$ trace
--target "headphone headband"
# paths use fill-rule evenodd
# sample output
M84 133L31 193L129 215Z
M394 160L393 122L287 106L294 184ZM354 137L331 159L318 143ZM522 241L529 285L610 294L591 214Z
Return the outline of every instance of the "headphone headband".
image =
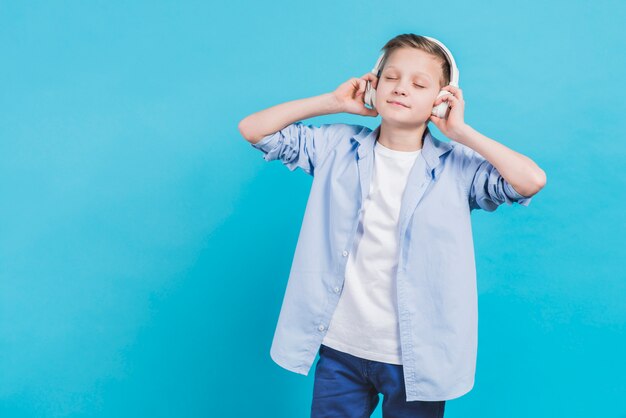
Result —
M459 71L453 56L446 46L441 42L434 38L426 36L422 36L425 38L437 44L443 50L445 54L450 67L450 80L449 85L453 86L458 87L459 77ZM383 51L379 57L372 71L378 78L379 76L380 67L381 62L385 55L385 51Z

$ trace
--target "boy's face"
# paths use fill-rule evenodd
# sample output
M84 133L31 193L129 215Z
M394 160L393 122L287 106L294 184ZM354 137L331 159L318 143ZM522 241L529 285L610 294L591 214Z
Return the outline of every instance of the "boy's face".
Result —
M443 73L441 67L441 59L424 51L413 48L399 48L391 53L377 83L375 108L385 121L399 126L411 128L428 121L435 101L440 89L440 82L443 78ZM400 102L406 106L393 104L392 101Z

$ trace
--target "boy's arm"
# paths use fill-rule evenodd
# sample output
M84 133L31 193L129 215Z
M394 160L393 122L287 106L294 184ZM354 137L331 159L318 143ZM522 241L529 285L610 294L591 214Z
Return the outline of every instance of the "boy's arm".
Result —
M345 112L367 116L378 116L377 111L364 106L364 94L367 81L372 82L374 88L378 85L376 76L368 72L360 78L353 77L341 84L335 91L317 96L282 103L252 114L241 120L238 125L239 131L246 140L254 144L264 137L276 132L293 123L300 120L322 115Z
M238 128L243 137L252 144L259 142L263 137L276 132L289 125L297 121L317 116L343 112L340 103L332 93L326 93L313 97L295 100L279 104L247 116L239 122Z
M471 148L487 160L518 193L525 197L531 197L541 190L545 185L547 180L545 172L532 160L528 157L515 151L496 141L487 137L466 124L463 130L457 141Z
M468 196L471 209L481 208L488 211L493 211L502 203L512 204L514 201L526 206L530 203L532 196L544 187L546 183L546 173L529 158L483 135L475 130L464 122L464 111L465 103L462 90L456 86L449 85L442 88L450 93L435 99L434 107L445 100L451 109L446 119L431 115L430 120L449 138L465 146L462 150L464 155L462 171L469 177L468 184L469 191Z

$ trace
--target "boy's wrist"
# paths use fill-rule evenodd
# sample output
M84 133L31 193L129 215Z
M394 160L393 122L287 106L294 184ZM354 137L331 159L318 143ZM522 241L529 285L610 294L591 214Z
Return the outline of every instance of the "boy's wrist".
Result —
M465 123L460 127L460 128L455 140L456 141L465 145L470 145L466 143L470 141L473 137L474 139L477 133L478 132L469 125Z
M344 112L342 104L334 94L331 91L330 93L326 93L319 96L323 99L325 109L328 114L336 113L340 113Z

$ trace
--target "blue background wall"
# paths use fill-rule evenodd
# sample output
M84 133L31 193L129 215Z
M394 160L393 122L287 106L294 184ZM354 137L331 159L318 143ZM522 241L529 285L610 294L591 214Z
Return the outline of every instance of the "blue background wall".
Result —
M478 367L475 387L469 394L446 403L446 417L626 417L625 252L626 155L623 84L626 7L624 2L531 1L518 4L451 2L444 8L431 2L232 2L211 5L207 2L1 2L0 11L0 417L243 417L247 416L308 417L314 377L291 373L271 362L269 350L311 181L303 171L290 172L278 162L268 163L240 136L236 125L244 116L278 103L332 91L346 79L369 72L386 40L410 31L442 39L456 56L466 103L465 121L478 130L535 160L548 174L548 183L527 208L516 205L473 214L480 306ZM338 114L307 120L312 123L346 122L376 127L380 119Z

